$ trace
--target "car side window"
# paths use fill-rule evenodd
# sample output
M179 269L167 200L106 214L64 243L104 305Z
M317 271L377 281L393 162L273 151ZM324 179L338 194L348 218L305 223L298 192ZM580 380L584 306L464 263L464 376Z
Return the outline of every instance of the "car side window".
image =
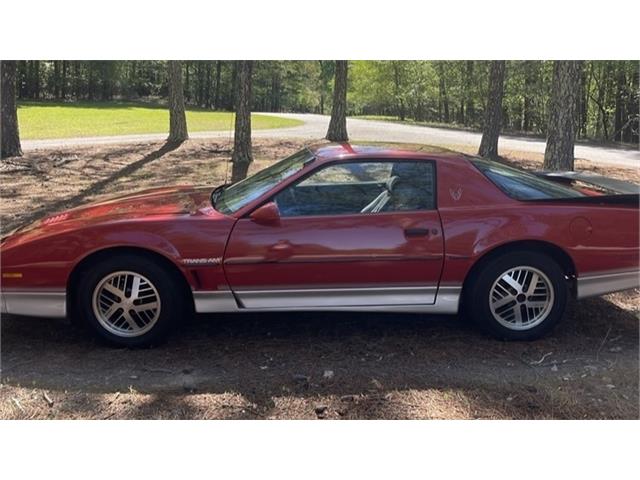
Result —
M370 161L334 164L319 170L300 182L285 189L274 198L282 217L309 216L320 215L371 214L402 211L431 210L435 208L435 187L433 162L420 160L418 161Z

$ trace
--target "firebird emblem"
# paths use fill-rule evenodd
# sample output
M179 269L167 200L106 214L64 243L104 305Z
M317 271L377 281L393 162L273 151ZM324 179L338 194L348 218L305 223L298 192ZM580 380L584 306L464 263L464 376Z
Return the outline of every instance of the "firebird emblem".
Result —
M448 190L453 200L456 201L460 200L460 199L462 195L463 191L462 187L458 185L459 186L452 187Z

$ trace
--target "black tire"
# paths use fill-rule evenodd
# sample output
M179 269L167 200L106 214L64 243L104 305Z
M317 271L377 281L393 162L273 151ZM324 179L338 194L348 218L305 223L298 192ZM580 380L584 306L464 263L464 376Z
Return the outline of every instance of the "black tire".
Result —
M494 337L504 340L534 340L542 337L551 331L562 318L567 304L568 286L562 268L551 258L543 253L524 251L516 251L503 254L484 263L465 286L465 311L472 321ZM542 282L546 284L547 279L552 290L547 290L547 298L552 297L548 302L548 307L541 309L544 314L540 314L537 321L535 314L523 307L527 299L515 294L515 289L510 294L516 298L497 310L495 316L490 305L494 283L499 281L504 273L518 267L529 267L543 273L546 278ZM509 322L510 314L504 314L505 318L500 318L503 311L520 309L521 329L516 329L518 324ZM526 327L526 321L531 321L531 327ZM536 300L541 297L529 297ZM504 325L510 323L510 328Z
M189 315L186 299L176 274L150 258L131 254L118 254L92 264L82 272L76 285L74 313L78 322L88 327L91 332L111 346L132 348L152 346L162 342L176 325L179 319ZM94 293L103 280L116 272L130 272L143 276L152 286L159 297L159 310L149 330L136 336L124 336L108 330L97 317L94 308Z

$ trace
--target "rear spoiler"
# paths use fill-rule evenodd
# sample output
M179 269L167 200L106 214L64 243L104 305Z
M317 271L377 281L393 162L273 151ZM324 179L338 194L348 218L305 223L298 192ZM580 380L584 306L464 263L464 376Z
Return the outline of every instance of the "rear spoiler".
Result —
M571 184L573 181L577 181L595 186L606 190L612 194L640 194L640 186L631 182L611 178L589 172L557 171L536 171L534 174L559 183Z
M640 208L640 186L631 182L611 178L589 172L584 172L562 171L558 172L544 171L538 171L533 173L548 180L569 185L573 182L577 181L606 190L605 194L592 196L559 198L544 200L537 200L543 202L589 204L598 205L608 205L627 206Z

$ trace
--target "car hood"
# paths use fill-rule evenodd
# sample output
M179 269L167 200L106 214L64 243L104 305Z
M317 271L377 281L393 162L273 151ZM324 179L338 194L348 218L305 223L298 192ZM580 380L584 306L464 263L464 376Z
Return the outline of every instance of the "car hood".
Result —
M102 223L131 220L144 220L154 217L159 218L183 215L196 215L223 216L212 208L209 199L212 187L194 186L176 186L150 189L89 204L50 215L19 229L14 232L14 237L29 237L38 236L44 233L52 234Z

